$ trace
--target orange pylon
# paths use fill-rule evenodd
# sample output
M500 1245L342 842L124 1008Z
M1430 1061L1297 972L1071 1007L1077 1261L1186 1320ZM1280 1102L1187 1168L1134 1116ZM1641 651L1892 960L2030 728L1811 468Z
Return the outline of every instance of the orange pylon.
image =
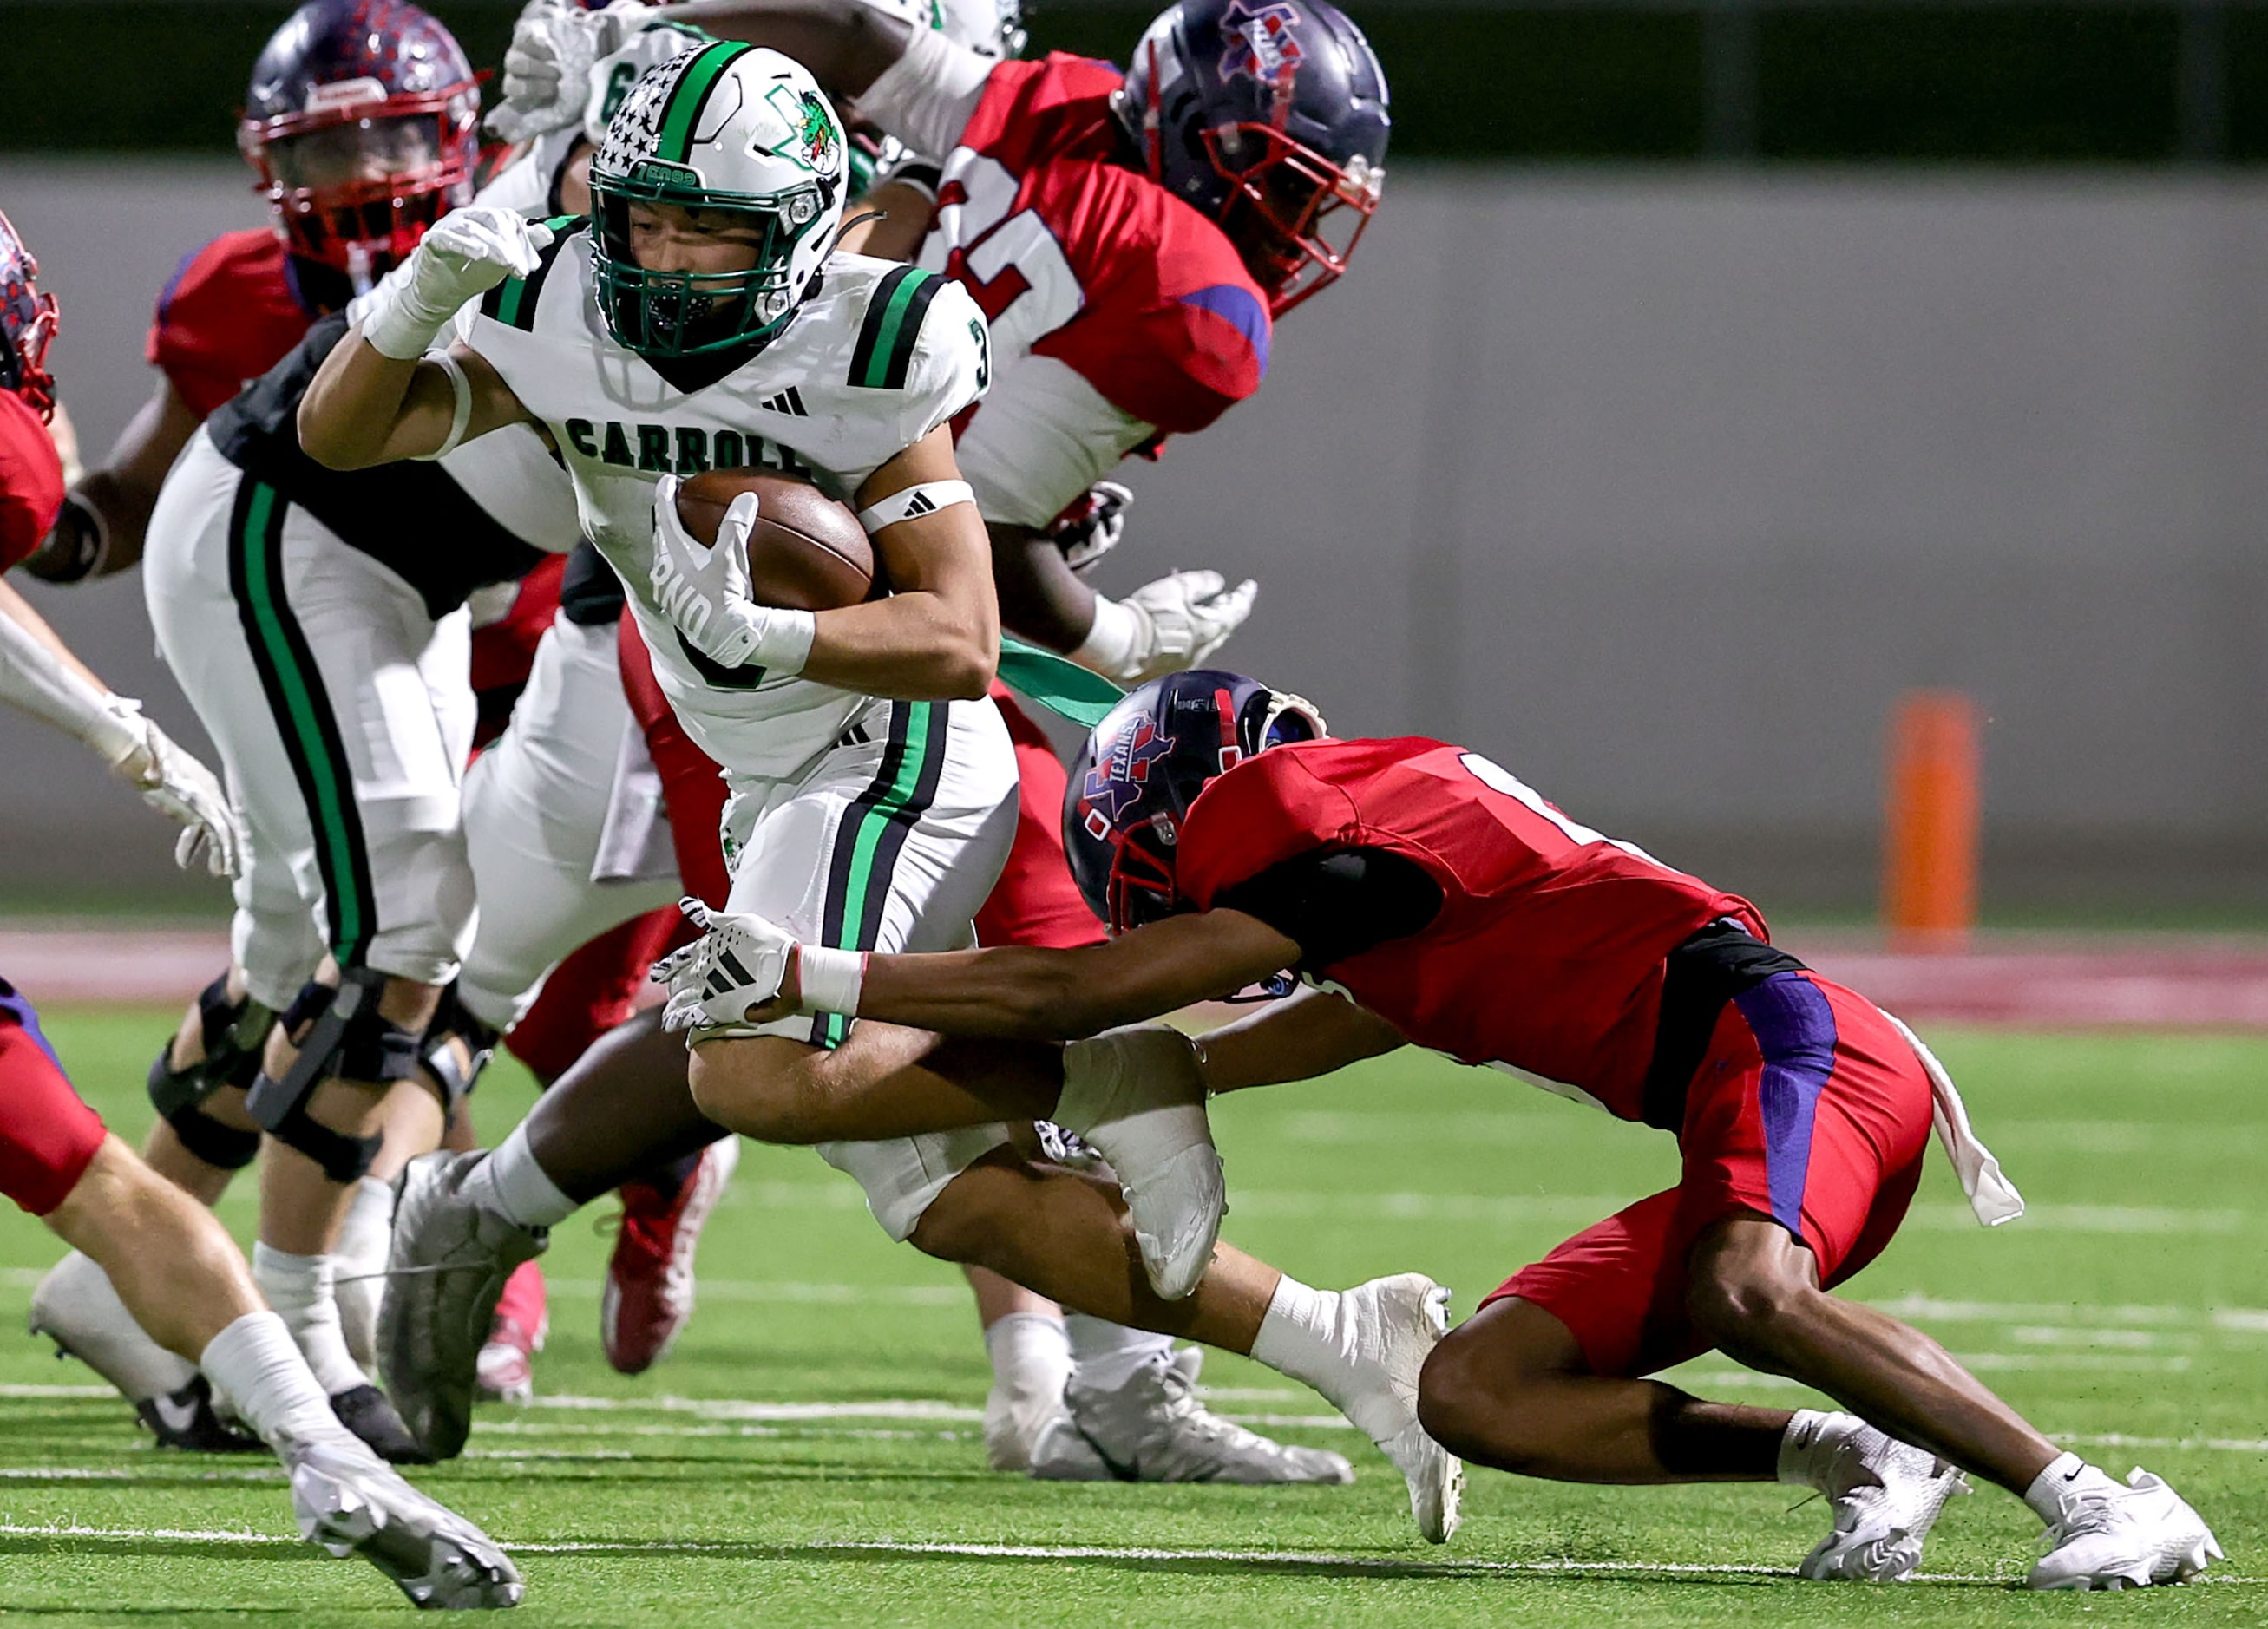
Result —
M1893 944L1905 949L1948 950L1962 949L1976 921L1979 867L1981 750L1979 711L1970 696L1952 691L1913 691L1899 698L1889 727L1883 890L1883 917Z

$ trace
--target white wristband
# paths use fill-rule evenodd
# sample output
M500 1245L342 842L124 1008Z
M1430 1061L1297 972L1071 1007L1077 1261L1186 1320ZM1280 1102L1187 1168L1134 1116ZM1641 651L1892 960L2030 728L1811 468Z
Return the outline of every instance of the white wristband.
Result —
M807 611L775 607L762 607L762 619L748 660L783 678L800 673L807 662L816 633L816 614Z
M473 396L469 380L462 365L446 349L436 349L427 352L421 360L441 369L451 383L454 399L452 423L441 446L428 453L415 456L417 461L438 461L455 451L463 442L473 408Z
M415 361L425 356L453 314L453 311L436 312L425 309L413 296L407 266L385 277L369 297L358 325L364 341L383 356L397 361Z
M804 945L798 946L799 1006L802 1011L836 1013L848 1016L857 1016L867 961L866 952Z
M1070 654L1072 662L1114 679L1127 671L1133 651L1143 636L1143 618L1134 608L1097 594L1094 604L1094 620L1083 643Z
M956 504L975 503L972 488L963 480L922 482L884 497L858 513L859 523L870 535L887 527Z

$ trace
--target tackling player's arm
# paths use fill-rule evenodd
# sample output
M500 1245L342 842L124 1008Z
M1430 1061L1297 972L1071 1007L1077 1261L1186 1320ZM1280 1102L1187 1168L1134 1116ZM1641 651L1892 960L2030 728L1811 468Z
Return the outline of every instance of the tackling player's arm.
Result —
M1135 929L1099 946L1065 950L1008 947L961 952L866 956L856 1016L950 1034L1033 1040L1071 1040L1126 1024L1156 1018L1197 1002L1223 998L1298 963L1300 946L1255 916L1225 909L1174 917ZM798 1000L818 985L799 976L827 953L806 946L791 972L783 996Z
M878 562L894 589L888 598L820 614L803 676L837 687L911 700L971 699L983 695L992 681L998 656L1000 621L984 528L974 505L962 501L882 526L870 533ZM941 425L876 469L856 495L855 504L864 512L917 487L960 480L949 427Z
M856 98L904 54L914 32L909 21L858 0L693 0L671 9L670 21L695 26L718 38L743 41L779 50L805 66L829 94Z
M102 466L87 471L73 487L41 547L23 562L24 570L46 581L65 583L112 574L136 564L142 556L145 531L165 476L202 420L168 378L161 377L157 389L121 434Z

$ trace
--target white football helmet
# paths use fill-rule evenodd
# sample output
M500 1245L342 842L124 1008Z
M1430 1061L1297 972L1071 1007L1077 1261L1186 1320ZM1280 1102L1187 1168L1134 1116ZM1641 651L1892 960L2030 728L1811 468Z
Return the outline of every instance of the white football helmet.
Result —
M813 282L837 233L845 201L846 143L842 121L807 70L780 52L717 41L643 74L611 121L589 172L594 218L592 247L601 315L618 342L644 356L662 357L704 353L767 341L783 328ZM760 236L755 266L745 271L720 274L647 270L631 248L630 210L643 203L740 215Z

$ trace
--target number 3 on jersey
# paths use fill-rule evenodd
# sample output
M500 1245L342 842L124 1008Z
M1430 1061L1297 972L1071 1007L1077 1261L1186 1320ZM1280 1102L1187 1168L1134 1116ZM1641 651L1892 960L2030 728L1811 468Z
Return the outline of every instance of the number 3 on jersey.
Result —
M1607 844L1656 866L1662 863L1638 846L1609 836L1572 819L1541 796L1533 789L1498 764L1476 752L1462 753L1459 762L1473 776L1492 790L1518 801L1531 811L1553 825L1578 846Z
M1084 305L1084 292L1058 241L1031 208L1012 213L1020 183L996 159L963 151L955 154L951 177L939 190L939 238L948 248L944 271L962 282L985 317L999 350L1012 359L1026 355L1037 339L1070 320Z

